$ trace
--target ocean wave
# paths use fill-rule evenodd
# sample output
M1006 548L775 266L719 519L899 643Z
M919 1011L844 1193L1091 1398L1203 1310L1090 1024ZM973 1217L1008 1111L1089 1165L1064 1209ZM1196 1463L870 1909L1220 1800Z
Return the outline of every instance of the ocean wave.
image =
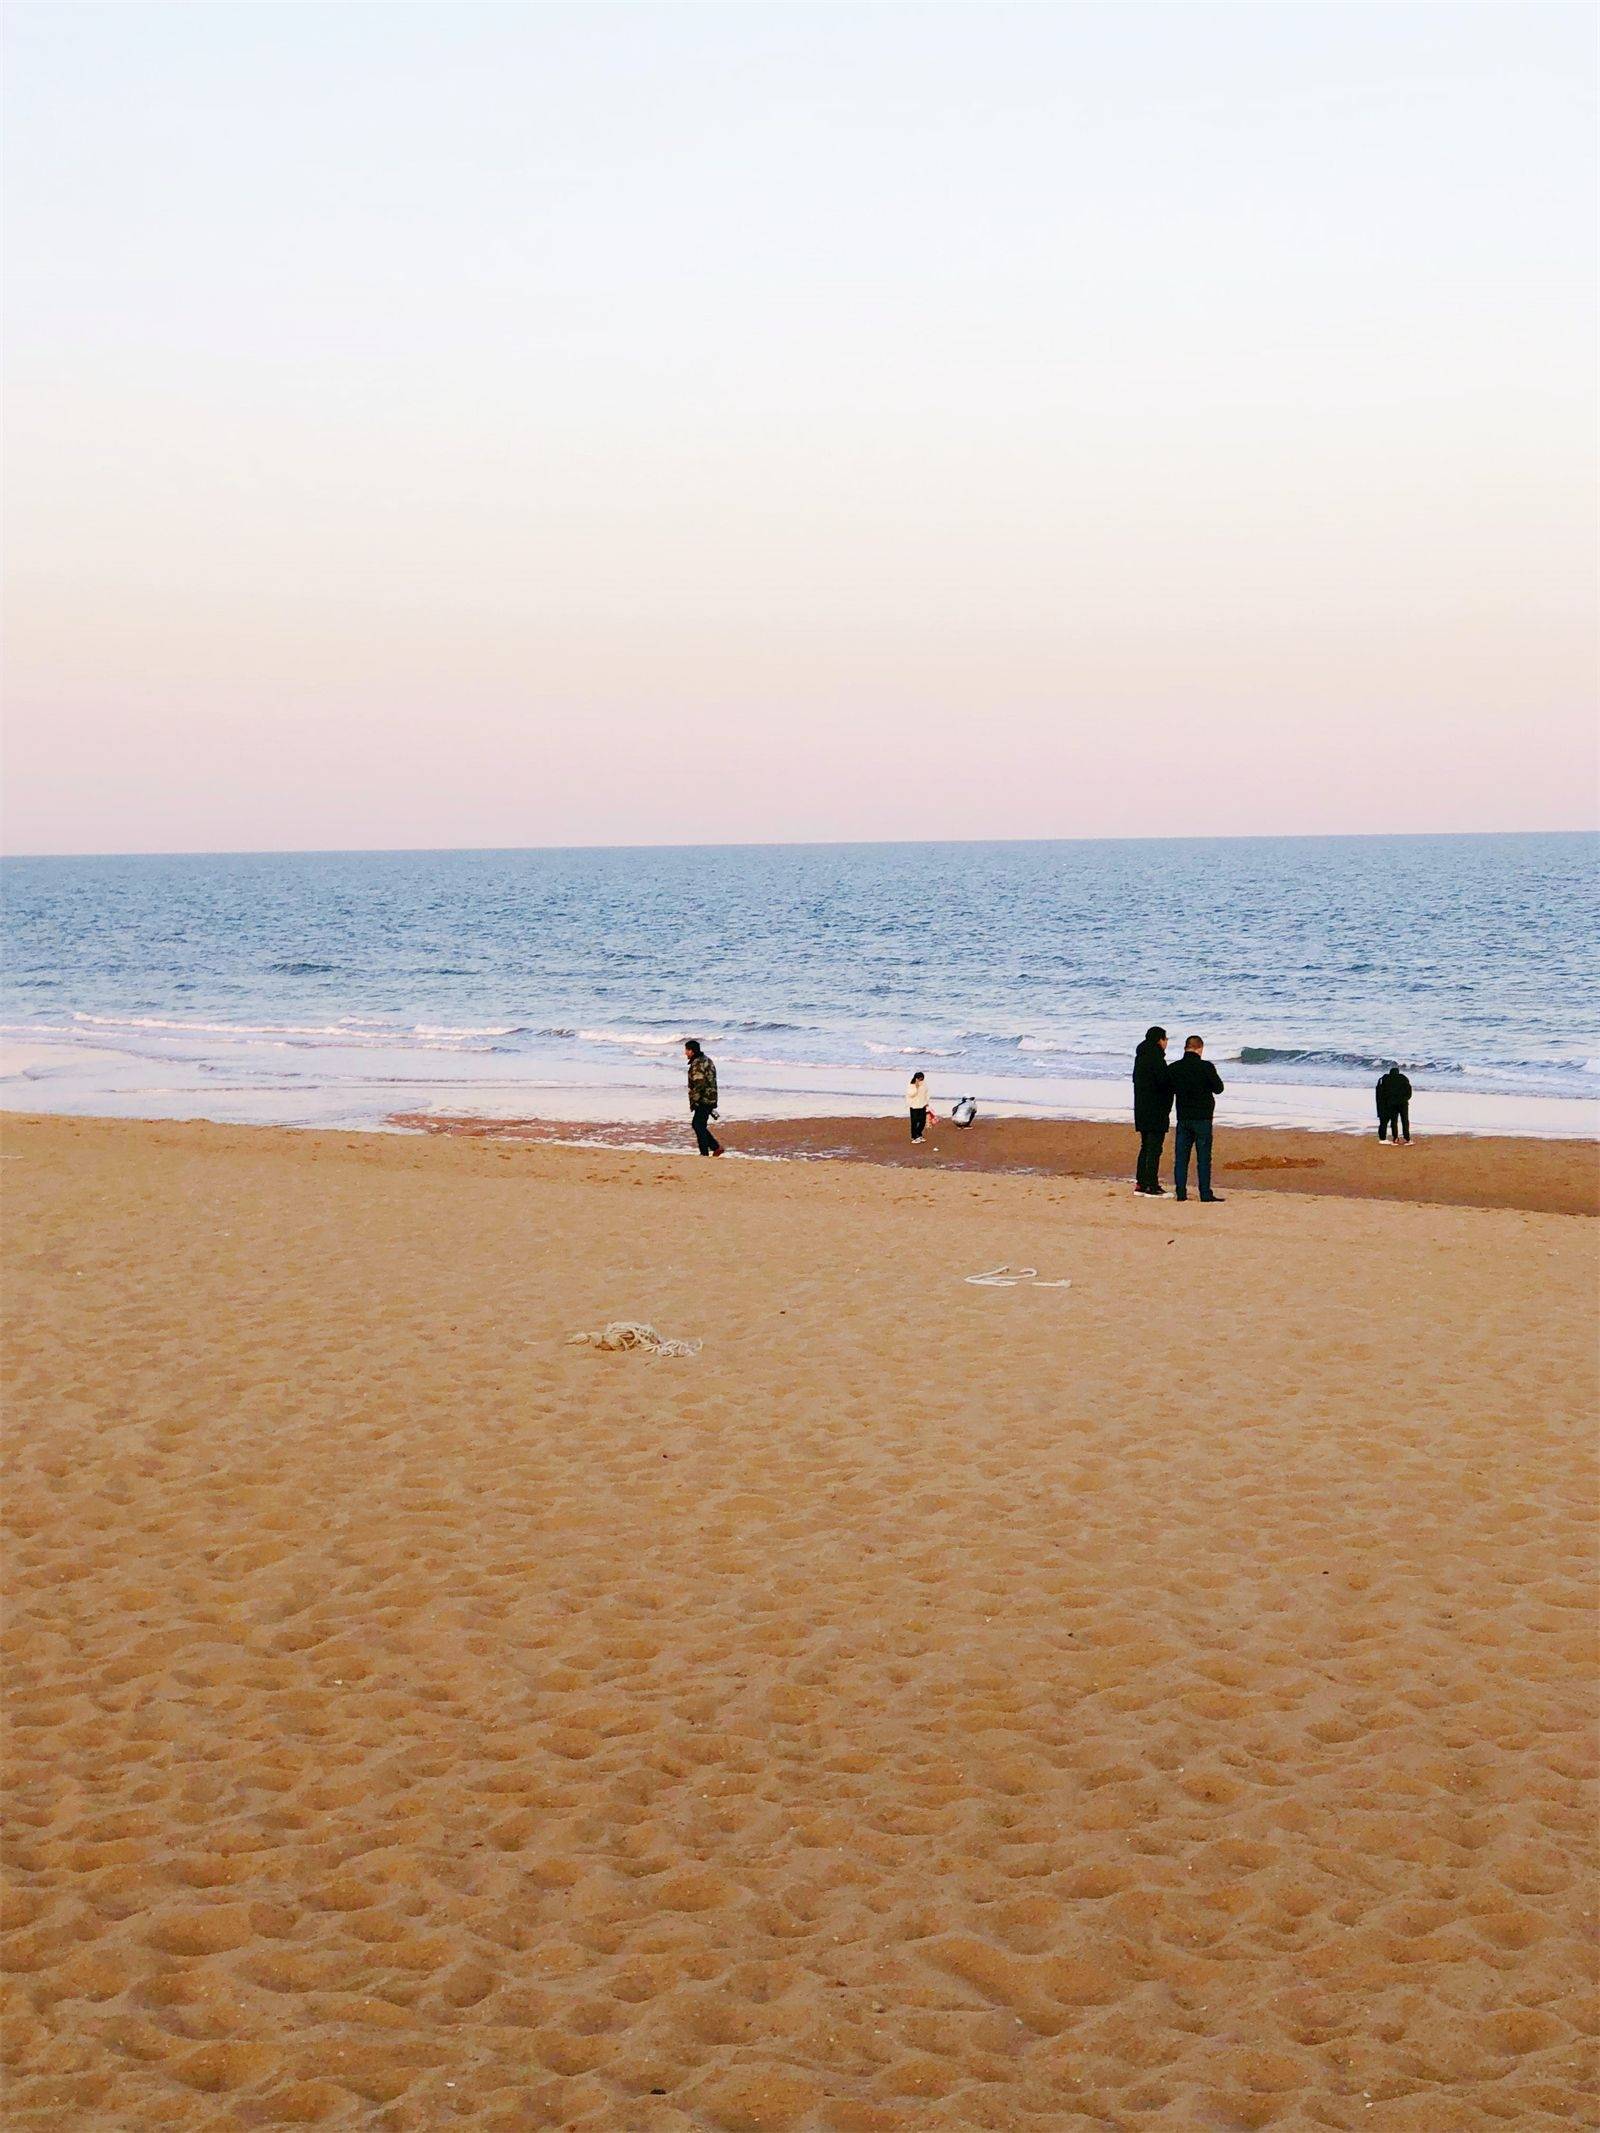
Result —
M374 1017L352 1016L330 1024L230 1023L127 1014L109 1015L75 1010L70 1019L80 1032L135 1038L146 1034L193 1039L215 1038L228 1041L276 1048L286 1044L322 1049L331 1047L386 1048L408 1044L461 1048L523 1034L520 1025L395 1025Z
M1600 1074L1600 1059L1560 1059L1520 1058L1511 1060L1473 1060L1463 1062L1452 1070L1475 1076L1521 1080L1534 1075L1595 1077Z
M1321 1066L1380 1072L1397 1061L1398 1054L1311 1047L1277 1047L1244 1045L1232 1058L1233 1063L1248 1065L1278 1065ZM1434 1073L1462 1072L1459 1062L1414 1058L1399 1058L1398 1063L1412 1070Z
M635 1048L669 1048L681 1046L685 1039L675 1034L665 1035L655 1032L623 1031L600 1031L581 1028L570 1033L582 1042L623 1045Z
M118 1031L147 1031L190 1036L217 1036L251 1038L262 1036L352 1036L356 1034L348 1025L331 1024L327 1025L234 1024L128 1014L104 1015L74 1010L71 1020L85 1027Z
M1395 1063L1408 1073L1441 1078L1501 1082L1526 1087L1553 1080L1558 1082L1593 1079L1600 1070L1600 1060L1530 1056L1501 1059L1435 1057L1338 1048L1243 1046L1233 1060L1239 1065L1331 1070L1336 1073L1379 1073Z
M522 1025L488 1026L419 1024L413 1026L410 1032L401 1032L426 1039L431 1038L442 1039L501 1038L524 1033Z
M1000 1048L1024 1054L1075 1059L1099 1055L1091 1039L1086 1037L1080 1040L1058 1037L1042 1037L1023 1032L1010 1032L969 1030L961 1032L957 1041L960 1047L979 1046Z
M329 974L334 973L338 966L322 961L288 959L271 962L265 968L272 974L294 976Z

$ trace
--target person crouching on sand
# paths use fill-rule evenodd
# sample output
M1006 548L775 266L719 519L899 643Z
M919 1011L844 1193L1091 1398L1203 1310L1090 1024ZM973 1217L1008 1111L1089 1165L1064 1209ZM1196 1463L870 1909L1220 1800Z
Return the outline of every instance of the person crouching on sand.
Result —
M718 1114L718 1081L714 1063L704 1052L698 1040L685 1040L688 1092L691 1120L700 1156L722 1156L723 1146L709 1131L709 1121Z
M911 1076L908 1088L908 1101L910 1138L913 1143L921 1143L924 1139L929 1113L929 1092L925 1074L920 1070Z
M1163 1196L1159 1175L1162 1151L1170 1122L1173 1103L1173 1079L1166 1060L1167 1032L1159 1026L1151 1026L1135 1052L1133 1067L1134 1123L1140 1139L1135 1191L1143 1196Z
M1186 1039L1183 1058L1169 1071L1176 1104L1174 1198L1179 1201L1186 1200L1190 1152L1195 1153L1200 1199L1207 1204L1219 1201L1211 1188L1211 1163L1215 1096L1224 1091L1224 1084L1215 1067L1204 1058L1203 1038L1192 1034Z

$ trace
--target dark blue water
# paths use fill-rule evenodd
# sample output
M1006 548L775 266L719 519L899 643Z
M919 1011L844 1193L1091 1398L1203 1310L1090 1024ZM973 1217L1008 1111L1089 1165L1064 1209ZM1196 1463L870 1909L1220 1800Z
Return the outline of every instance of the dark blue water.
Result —
M492 1060L496 1086L677 1076L677 1040L690 1031L715 1048L726 1079L746 1067L769 1087L819 1087L827 1072L931 1066L942 1083L1014 1087L1125 1073L1129 1050L1148 1022L1205 1033L1211 1054L1242 1083L1369 1084L1380 1061L1401 1059L1419 1086L1551 1096L1600 1094L1594 890L1600 839L1579 835L1286 839L11 860L3 865L7 950L0 1017L13 1041L135 1058L233 1080L328 1085L351 1073L395 1084Z

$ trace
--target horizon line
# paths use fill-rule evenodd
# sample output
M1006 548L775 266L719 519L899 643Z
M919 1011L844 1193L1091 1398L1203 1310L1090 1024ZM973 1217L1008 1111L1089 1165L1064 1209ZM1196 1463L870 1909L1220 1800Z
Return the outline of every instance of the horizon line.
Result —
M1268 831L1135 836L1089 835L1046 837L815 838L502 845L430 845L203 847L132 851L0 851L0 865L14 861L278 857L407 857L555 852L630 852L859 849L941 846L967 847L1072 844L1232 844L1248 842L1343 842L1428 839L1480 839L1502 837L1563 837L1600 835L1600 825L1553 828L1506 828L1485 830Z

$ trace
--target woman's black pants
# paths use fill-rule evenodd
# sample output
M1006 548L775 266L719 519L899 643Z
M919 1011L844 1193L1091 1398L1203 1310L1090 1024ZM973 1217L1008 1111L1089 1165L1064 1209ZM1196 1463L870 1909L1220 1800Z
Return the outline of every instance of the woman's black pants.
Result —
M913 1142L919 1141L923 1138L926 1126L927 1112L926 1106L909 1109L910 1137Z

